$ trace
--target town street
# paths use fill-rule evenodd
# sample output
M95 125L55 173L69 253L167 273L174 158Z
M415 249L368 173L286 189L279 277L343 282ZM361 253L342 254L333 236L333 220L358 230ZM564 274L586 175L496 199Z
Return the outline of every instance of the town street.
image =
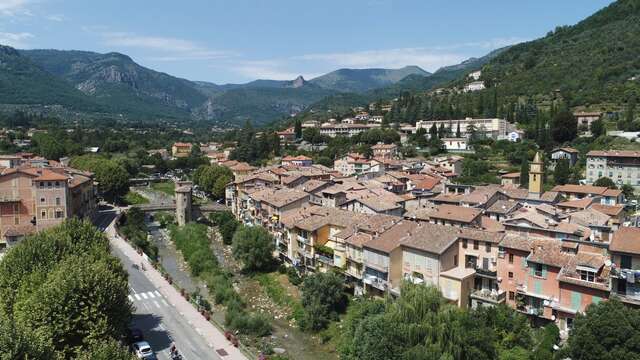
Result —
M116 235L113 226L118 210L111 208L103 208L99 212L95 222L98 227L107 234L111 243L113 254L118 257L129 274L130 299L135 308L132 326L142 330L145 337L160 359L170 359L169 347L174 343L182 355L184 359L247 359L242 353L228 342L220 331L207 321L169 284L162 277L149 263L136 253L130 245ZM141 267L141 263L145 263L145 271Z

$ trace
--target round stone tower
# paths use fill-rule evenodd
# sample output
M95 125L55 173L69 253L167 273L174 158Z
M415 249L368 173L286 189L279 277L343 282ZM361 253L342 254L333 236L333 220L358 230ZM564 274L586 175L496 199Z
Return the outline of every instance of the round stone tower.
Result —
M176 220L179 226L183 226L187 223L191 221L192 217L192 183L187 181L180 181L176 183L175 193L176 209Z

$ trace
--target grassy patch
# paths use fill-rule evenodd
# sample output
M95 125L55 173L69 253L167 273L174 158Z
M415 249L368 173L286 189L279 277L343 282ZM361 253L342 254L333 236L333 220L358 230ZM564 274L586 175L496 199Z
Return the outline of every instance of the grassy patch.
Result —
M149 200L143 196L135 192L130 191L125 195L124 199L127 205L133 205L148 204Z
M151 184L151 188L156 191L162 192L170 196L174 196L175 192L175 186L173 182L156 182Z

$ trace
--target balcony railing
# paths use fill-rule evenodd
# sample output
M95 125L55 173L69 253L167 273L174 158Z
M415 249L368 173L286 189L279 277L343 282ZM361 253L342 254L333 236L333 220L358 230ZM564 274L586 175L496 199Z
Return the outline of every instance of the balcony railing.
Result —
M500 303L506 300L506 291L500 291L485 289L481 289L479 290L475 290L471 293L471 297L478 299L483 300L489 301L495 303Z
M363 279L364 283L372 286L381 290L386 290L387 285L387 281L383 279L374 276L366 275Z
M497 276L497 270L494 268L484 268L480 266L476 266L475 269L477 274L482 276L495 277Z
M334 261L332 257L329 257L325 255L316 253L316 256L317 260L321 262L325 263L329 265L334 265Z
M310 240L307 238L303 237L299 235L297 235L297 240L305 244L310 244Z

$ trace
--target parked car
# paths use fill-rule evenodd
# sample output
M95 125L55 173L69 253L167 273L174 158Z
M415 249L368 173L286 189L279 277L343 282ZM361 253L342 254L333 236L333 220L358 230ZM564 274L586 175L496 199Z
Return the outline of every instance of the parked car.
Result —
M138 342L134 343L132 347L135 354L138 359L151 360L155 360L157 359L154 352L153 351L149 344L145 341L140 341L142 342Z
M144 340L143 333L140 329L136 328L129 328L128 331L127 335L129 343L135 343L140 342Z

